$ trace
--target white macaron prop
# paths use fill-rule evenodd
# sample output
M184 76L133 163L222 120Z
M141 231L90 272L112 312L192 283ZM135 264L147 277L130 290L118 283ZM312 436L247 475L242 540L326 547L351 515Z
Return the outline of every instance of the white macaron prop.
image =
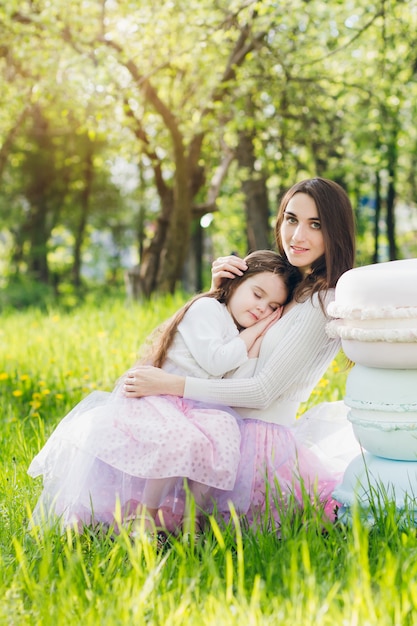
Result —
M338 519L348 524L352 523L353 512L356 506L361 516L370 525L374 524L378 518L383 517L385 513L384 509L391 504L406 521L414 524L417 520L417 463L412 461L392 461L364 452L351 461L346 470L342 482L333 493L333 497L342 504L338 512Z
M409 259L376 264L355 268L344 273L336 284L335 299L328 307L328 314L334 318L328 325L329 336L340 337L343 349L348 358L354 362L370 367L400 369L417 368L417 259Z
M329 305L328 312L333 319L328 326L329 336L341 338L342 348L348 358L355 363L348 375L344 400L355 436L364 452L353 459L346 469L341 483L332 494L341 505L338 518L351 523L355 504L360 512L361 518L371 524L375 523L376 515L384 514L384 507L394 506L401 518L416 525L417 521L417 258L376 264L355 268L343 274L336 285L334 302Z

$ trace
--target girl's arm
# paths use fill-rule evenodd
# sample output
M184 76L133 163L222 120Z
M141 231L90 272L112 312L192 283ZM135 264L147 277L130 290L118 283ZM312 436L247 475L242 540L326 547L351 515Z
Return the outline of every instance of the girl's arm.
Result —
M224 306L215 299L208 297L203 297L194 302L179 325L177 331L190 355L201 368L211 376L221 377L228 371L232 370L244 363L248 358L246 345L240 337L236 327Z

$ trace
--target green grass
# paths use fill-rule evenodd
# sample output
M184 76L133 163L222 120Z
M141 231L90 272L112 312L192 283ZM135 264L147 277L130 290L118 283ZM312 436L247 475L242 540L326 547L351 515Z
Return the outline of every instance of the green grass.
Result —
M395 509L384 501L375 513L377 522L372 529L361 523L358 512L351 527L319 524L311 504L302 515L294 508L283 516L281 534L249 530L234 517L228 527L219 528L214 519L209 519L208 529L196 544L179 537L160 553L153 544L138 540L132 543L124 532L114 539L108 533L60 534L52 529L42 536L28 529L28 520L42 485L26 475L27 466L57 423L76 402L94 388L111 389L116 378L134 362L139 345L154 326L173 312L181 304L181 295L143 306L105 299L99 306L85 305L72 312L28 312L4 314L0 330L0 407L1 431L0 460L0 625L65 625L102 626L124 624L223 626L264 625L319 626L413 625L417 623L417 536L413 524L400 524ZM330 368L307 404L342 398L346 374L340 358Z

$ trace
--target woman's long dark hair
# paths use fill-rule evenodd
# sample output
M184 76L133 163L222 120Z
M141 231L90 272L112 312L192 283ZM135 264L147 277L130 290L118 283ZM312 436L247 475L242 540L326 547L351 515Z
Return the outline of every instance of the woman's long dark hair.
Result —
M210 292L199 294L190 300L169 319L154 331L147 342L146 354L142 357L141 362L146 362L158 367L162 366L167 356L168 351L173 341L178 326L193 303L203 297L213 298L227 305L235 289L250 277L257 274L268 272L281 276L288 290L287 302L291 299L296 285L301 280L301 274L298 269L291 265L285 257L269 250L259 250L251 253L244 259L248 267L242 276L237 276L233 279L224 279L218 288Z
M303 193L308 195L314 200L320 220L325 250L324 255L315 261L312 265L311 272L300 282L295 291L294 298L299 300L334 287L342 274L353 267L355 256L355 228L353 211L351 203L347 194L342 187L333 181L322 178L313 178L299 182L289 189L283 197L278 212L275 230L275 234L278 250L285 256L281 238L281 227L284 217L285 210L290 200L298 193Z

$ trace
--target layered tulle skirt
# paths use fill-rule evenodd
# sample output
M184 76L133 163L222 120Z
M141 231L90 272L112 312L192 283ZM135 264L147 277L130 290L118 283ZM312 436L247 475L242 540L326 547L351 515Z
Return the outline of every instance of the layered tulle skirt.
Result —
M63 526L103 523L110 524L115 523L115 515L124 519L133 516L140 506L155 509L167 505L178 520L182 515L187 487L202 501L211 489L229 490L233 488L239 463L241 435L237 416L230 411L172 396L158 396L138 399L126 398L118 390L110 394L95 391L83 400L63 419L29 467L29 474L34 477L43 475L43 491L34 511L34 522L50 521L59 517Z
M194 497L203 513L214 513L223 519L229 518L232 503L235 510L251 523L257 523L267 511L278 524L287 500L294 499L302 505L306 496L321 503L326 515L332 517L337 504L332 497L333 490L340 481L345 466L358 452L342 403L322 404L309 412L290 428L267 422L240 418L231 410L170 396L131 399L116 390L112 393L94 392L78 404L61 422L31 464L28 471L32 477L43 477L43 490L33 513L33 524L60 524L62 528L72 526L81 531L84 525L117 525L133 517L144 507L160 510L158 521L171 532L176 532L181 526L187 502Z

